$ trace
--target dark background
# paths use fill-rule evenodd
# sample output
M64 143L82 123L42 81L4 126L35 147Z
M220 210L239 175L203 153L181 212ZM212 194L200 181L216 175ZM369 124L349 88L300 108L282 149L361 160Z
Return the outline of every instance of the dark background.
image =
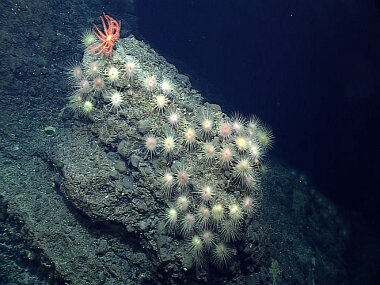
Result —
M171 61L175 61L180 70L188 73L206 98L221 105L227 111L239 111L246 115L255 114L272 127L276 137L274 153L294 167L307 174L312 183L319 190L350 212L358 210L371 221L378 222L379 216L378 204L380 195L379 178L379 138L380 36L379 5L373 0L360 0L280 1L276 0L236 1L210 1L146 0L137 2L136 14L140 34L156 49Z

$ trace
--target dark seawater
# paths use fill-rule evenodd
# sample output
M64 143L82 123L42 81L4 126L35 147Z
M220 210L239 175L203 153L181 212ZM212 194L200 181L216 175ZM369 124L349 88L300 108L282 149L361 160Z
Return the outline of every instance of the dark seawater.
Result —
M64 155L55 161L52 154L61 151L75 151L75 146L64 143L77 140L78 144L91 149L98 147L93 133L83 131L88 121L75 119L67 112L62 112L72 88L66 78L67 63L84 55L79 42L83 31L95 22L100 24L99 16L105 11L122 22L121 39L131 34L145 42L190 78L193 87L201 92L206 101L217 104L227 113L239 112L245 116L256 115L273 129L276 141L269 157L271 169L263 178L263 212L268 238L262 264L252 274L249 263L226 273L226 284L272 284L273 260L279 261L281 271L276 284L328 284L380 284L380 193L378 184L380 169L380 4L373 0L282 1L278 0L238 1L119 0L111 1L15 0L0 3L0 178L0 284L167 284L169 280L162 268L156 268L156 255L140 241L152 237L145 232L131 233L118 221L108 222L99 210L99 219L88 216L85 207L67 198L61 185L64 178L63 166L69 158ZM117 148L103 145L112 162L120 159ZM218 270L210 269L212 276L224 279ZM194 279L183 278L178 284L190 284ZM131 176L125 176L125 181L133 184Z

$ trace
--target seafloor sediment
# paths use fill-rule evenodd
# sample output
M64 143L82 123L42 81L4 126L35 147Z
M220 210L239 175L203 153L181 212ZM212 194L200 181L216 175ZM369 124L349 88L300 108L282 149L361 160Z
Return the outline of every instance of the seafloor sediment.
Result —
M145 184L145 178L151 167L144 160L143 152L127 153L133 146L128 146L127 139L134 135L143 135L144 129L140 118L130 118L136 124L120 125L115 117L100 120L74 119L69 112L64 112L63 116L45 114L45 106L16 99L17 104L9 104L11 95L3 94L0 104L8 106L1 114L1 120L6 128L2 129L0 167L2 171L0 189L2 231L0 236L1 254L4 261L0 277L2 283L25 284L64 284L206 284L272 284L274 276L278 284L303 284L313 282L327 284L343 284L347 282L342 256L345 248L348 231L336 209L316 191L311 189L305 178L281 165L277 160L272 159L272 170L264 174L262 181L263 201L262 214L247 225L243 242L239 244L241 255L224 270L208 267L202 269L188 268L184 266L181 250L182 238L168 233L162 228L163 212L166 206L160 195L154 190L160 187L154 179ZM189 80L146 45L131 37L122 41L134 53L144 54L143 59L150 63L152 70L159 69L174 78L191 97L183 97L183 109L188 104L202 104L200 93L191 88ZM118 147L123 139L117 136L120 130L124 132L124 148ZM38 116L49 118L45 125L34 118ZM45 127L51 124L55 125L55 131L44 131ZM205 104L220 112L220 106Z

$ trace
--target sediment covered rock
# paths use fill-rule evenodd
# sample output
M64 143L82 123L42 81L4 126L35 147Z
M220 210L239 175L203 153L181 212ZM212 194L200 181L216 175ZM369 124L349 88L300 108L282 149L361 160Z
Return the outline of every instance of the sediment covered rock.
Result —
M175 67L167 62L147 45L131 36L118 41L117 48L109 58L103 57L97 58L86 52L80 67L87 76L77 80L86 80L92 85L96 77L103 78L106 88L89 92L78 89L73 94L70 105L78 117L78 122L71 132L63 132L54 139L48 157L59 168L62 176L61 191L70 202L93 221L109 225L126 237L126 242L130 243L150 261L150 280L174 284L193 284L206 281L218 284L224 280L238 280L259 271L261 266L268 264L268 236L261 214L262 194L260 184L262 157L269 144L267 130L255 119L247 121L240 117L230 118L215 104L203 103L201 95L193 89L187 77L180 75ZM87 70L96 63L99 72L93 75ZM137 67L131 74L128 70L128 65L131 61ZM91 102L91 109L83 110L86 102ZM104 256L106 246L97 253ZM117 78L112 77L116 69Z

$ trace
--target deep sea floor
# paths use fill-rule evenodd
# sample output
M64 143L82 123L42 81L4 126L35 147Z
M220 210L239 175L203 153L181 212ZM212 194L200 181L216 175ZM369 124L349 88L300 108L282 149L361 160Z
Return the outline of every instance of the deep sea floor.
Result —
M61 178L58 167L51 162L47 156L57 138L76 129L86 130L85 124L79 123L67 116L59 116L66 102L69 91L68 83L64 80L66 64L73 56L80 56L81 47L77 43L81 31L92 23L102 9L102 3L94 0L90 8L84 1L76 0L65 3L61 1L1 1L0 8L3 14L0 35L4 43L0 48L0 73L1 77L0 94L0 219L0 284L121 284L144 284L154 269L149 267L150 260L143 250L116 225L96 223L75 208L62 194L58 186ZM274 275L278 284L374 284L374 280L379 280L378 266L380 254L377 238L358 213L347 213L322 196L302 172L293 168L276 156L271 155L271 168L265 175L263 181L263 212L269 236L268 245L268 259L259 273L262 284L272 284ZM244 284L231 279L230 284ZM245 279L248 284L255 284L253 280ZM56 131L48 131L51 125ZM224 108L224 102L217 102Z
M3 93L0 102L2 109L0 120L2 124L0 146L1 152L0 163L1 175L0 192L1 216L0 254L3 261L0 273L0 281L4 284L40 284L63 283L70 276L92 280L99 278L98 271L110 261L105 258L108 249L104 249L104 244L116 246L111 251L115 254L119 251L134 253L128 244L128 238L115 232L106 226L96 224L76 210L62 195L56 186L59 182L58 172L46 158L45 154L55 136L67 129L71 128L73 122L62 122L58 115L59 111L55 98L37 97L18 97ZM271 168L265 176L263 183L263 210L270 237L269 248L271 261L278 261L279 267L278 284L300 284L311 283L313 279L318 284L355 284L366 279L365 271L356 270L360 275L350 276L350 267L368 261L368 252L375 249L375 243L359 216L345 214L321 195L301 172L294 170L279 159L271 157ZM132 282L136 282L136 272L144 273L144 269L139 266L144 263L144 254L140 253L139 260L124 265L123 269L113 268L118 275L127 269L130 274L124 276ZM347 254L349 247L360 248L361 253ZM56 133L52 134L43 130L50 125L56 127ZM363 284L371 284L371 275ZM374 259L369 265L375 266L377 261Z

